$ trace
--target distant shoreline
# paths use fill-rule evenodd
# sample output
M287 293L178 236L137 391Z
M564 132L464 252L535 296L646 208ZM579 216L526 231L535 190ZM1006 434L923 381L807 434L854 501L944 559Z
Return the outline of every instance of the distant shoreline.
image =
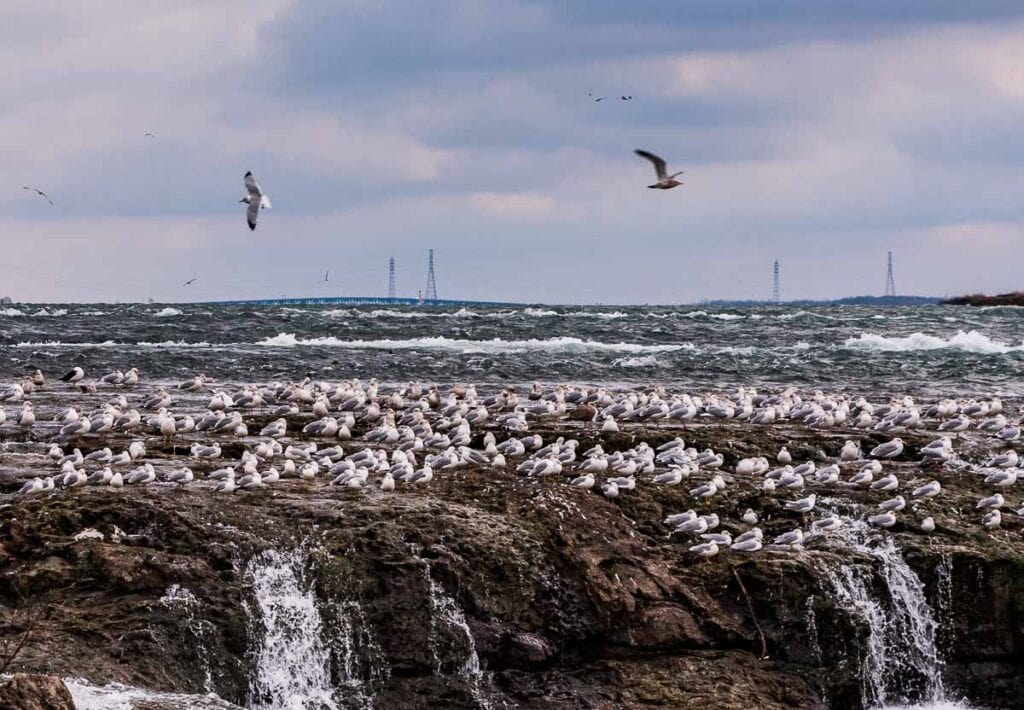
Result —
M1005 293L992 296L981 294L973 294L960 296L943 301L944 304L953 305L986 306L1024 306L1024 291L1016 291L1018 292Z

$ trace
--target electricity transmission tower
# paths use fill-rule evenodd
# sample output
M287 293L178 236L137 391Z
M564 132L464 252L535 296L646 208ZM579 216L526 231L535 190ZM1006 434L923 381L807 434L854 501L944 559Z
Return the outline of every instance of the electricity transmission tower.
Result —
M396 299L396 289L395 266L395 260L392 256L389 260L388 296L389 299Z
M428 250L428 266L427 283L425 291L425 300L437 300L437 295L434 260L434 251L432 248Z
M772 301L777 304L781 302L780 267L779 262L776 258L773 265L773 278Z
M887 279L886 283L885 296L890 297L896 297L896 292L894 282L893 259L893 251L888 251L887 274Z

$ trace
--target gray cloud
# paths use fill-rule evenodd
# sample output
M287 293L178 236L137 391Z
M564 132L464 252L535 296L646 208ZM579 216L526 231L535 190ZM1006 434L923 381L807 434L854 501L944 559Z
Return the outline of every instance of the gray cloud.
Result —
M400 263L400 287L412 295L422 279L426 247L436 247L445 295L508 300L656 302L767 295L771 259L783 259L790 297L820 297L879 290L886 249L897 249L902 287L928 293L1019 287L1014 251L1023 246L1019 123L1024 105L1024 21L1017 3L617 2L606 0L546 3L457 0L436 3L233 0L228 6L143 0L127 8L84 9L18 0L0 42L0 160L11 183L0 195L0 240L7 262L2 291L25 299L212 298L319 292L318 275L328 265L346 293L383 291L388 256ZM638 145L655 150L686 171L686 187L665 194L647 190L651 166L631 154ZM246 169L254 170L276 205L250 234L237 203ZM55 196L54 209L22 192L21 183L38 184ZM634 101L591 102L588 92L634 95ZM196 287L184 294L178 284L196 274Z

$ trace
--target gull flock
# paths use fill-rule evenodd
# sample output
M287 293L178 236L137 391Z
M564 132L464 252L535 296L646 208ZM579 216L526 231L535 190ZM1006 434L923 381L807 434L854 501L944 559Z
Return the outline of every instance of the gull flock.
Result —
M223 386L200 374L178 384L143 385L137 367L109 372L92 379L76 366L53 385L40 370L18 382L0 384L0 440L30 440L44 447L52 473L27 479L14 494L20 498L67 493L84 486L196 486L217 495L261 489L291 480L358 490L374 487L391 496L428 486L436 479L462 469L551 480L614 500L643 487L684 487L693 501L692 509L667 515L661 522L673 534L687 537L689 550L703 560L725 552L754 553L766 546L796 549L843 528L851 519L835 509L845 493L858 493L860 517L879 531L896 527L933 533L943 498L942 476L968 477L988 493L973 503L978 524L990 532L1003 525L1007 515L1024 516L1024 506L1014 511L1010 501L1024 462L1013 448L1022 431L998 398L919 403L908 396L874 404L865 398L821 393L803 396L794 388L771 394L751 388L702 396L668 392L660 386L620 391L602 387L535 384L521 394L511 385L488 395L473 385L442 388L412 383L387 389L377 379L330 382L316 380ZM752 456L686 446L687 428L739 426L768 429L784 425L815 431L839 431L848 436L836 455L795 457L786 446ZM795 525L785 533L767 538L752 507L728 522L715 503L750 494L774 502ZM680 434L654 447L636 437L636 433ZM32 399L45 394L50 410L37 413ZM577 431L595 442L583 452L578 439L567 435ZM889 439L867 449L861 439ZM902 436L929 441L912 446ZM970 445L970 453L958 453L958 444Z

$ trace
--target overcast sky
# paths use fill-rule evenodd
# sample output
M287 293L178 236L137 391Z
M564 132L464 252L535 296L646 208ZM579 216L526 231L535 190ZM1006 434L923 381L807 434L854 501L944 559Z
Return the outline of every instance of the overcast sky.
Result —
M1024 6L1021 2L752 0L562 0L556 3L501 0L146 0L69 3L59 0L5 0L0 16L0 293L21 301L180 300L309 295L384 295L389 255L398 261L398 294L413 296L425 285L426 249L435 247L439 297L539 302L680 303L709 298L768 298L773 258L782 263L784 298L832 297L883 291L887 249L895 252L898 293L932 295L1024 288ZM253 234L245 224L241 177L251 169L274 202ZM631 151L639 146L662 154L673 168L686 170L684 186L670 191L647 190L654 171ZM53 197L53 207L21 186L36 185Z

